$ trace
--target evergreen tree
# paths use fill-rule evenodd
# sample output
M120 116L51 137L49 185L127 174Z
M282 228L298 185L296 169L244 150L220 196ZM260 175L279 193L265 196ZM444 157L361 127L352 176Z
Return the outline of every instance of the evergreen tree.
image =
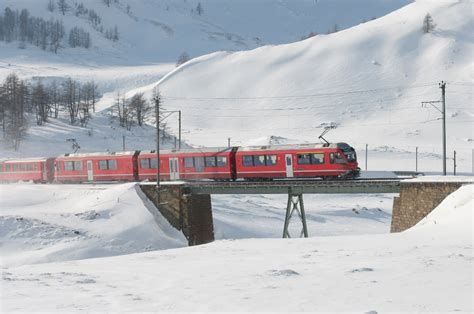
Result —
M435 28L436 26L433 21L433 19L429 13L424 17L422 28L423 33L428 33L432 32Z

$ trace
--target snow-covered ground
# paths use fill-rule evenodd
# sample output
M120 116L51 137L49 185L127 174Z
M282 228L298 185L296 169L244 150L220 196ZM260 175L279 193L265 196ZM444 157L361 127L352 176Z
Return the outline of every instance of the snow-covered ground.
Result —
M135 185L131 183L119 185L55 185L9 184L0 185L0 243L2 243L2 265L6 266L90 258L186 246L187 242L180 233L176 231L158 214L157 226L150 212L157 213L152 205L149 211L143 203L141 193L135 192ZM316 236L389 233L393 194L383 194L381 195L343 195L339 196L321 195L307 195L304 199L306 207L309 235ZM287 197L278 195L261 195L255 196L227 195L225 196L213 196L213 210L216 239L267 238L280 238L282 233ZM301 223L295 218L289 228L293 235L298 236L301 229Z
M137 194L135 183L119 185L45 185L23 184L0 185L1 198L0 203L1 212L0 221L1 265L6 266L90 258L187 246L187 241L181 233L170 226L167 220L158 215L156 220L146 206L152 206Z
M24 247L37 248L28 254L42 255L41 251L64 246L74 247L74 241L98 245L99 239L106 240L104 248L95 247L106 252L107 247L125 247L111 241L126 242L125 238L146 240L153 247L153 239L167 238L162 234L151 239L152 217L143 207L137 207L139 201L132 184L108 187L105 186L69 186L58 188L57 186L10 185L7 194L5 186L2 186L2 200L8 205L7 215L2 217L2 221L13 219L17 228L2 229L2 255L13 248L8 245L14 243L20 249L17 255L9 254L2 267L1 298L1 311L331 311L371 312L472 312L473 281L473 185L464 186L451 195L415 227L399 234L314 237L305 239L246 239L246 240L223 240L200 246L93 259L21 265L25 261ZM262 221L262 215L266 212L267 225L259 226L254 222L246 225L257 230L268 227L268 222L275 220L276 225L282 225L277 213L268 204L247 220ZM216 208L217 230L226 216L231 220L243 221L241 216L249 214L247 211L236 215ZM311 212L312 215L326 218L332 216L334 220L313 222L313 226L330 225L337 221L339 215L329 215L324 210ZM81 197L51 202L52 198L62 198L73 190ZM138 223L144 223L145 229L133 228L118 233L118 229ZM359 218L350 218L348 210L339 211L349 225ZM33 202L9 194L32 194ZM47 228L55 227L68 236L53 234ZM39 239L29 238L36 231L45 237ZM368 202L357 197L352 204ZM58 260L74 258L50 255ZM97 252L89 251L91 257L99 256ZM34 228L25 229L26 224L31 224ZM334 205L338 198L330 199ZM252 203L246 210L252 210ZM107 212L98 208L108 208Z

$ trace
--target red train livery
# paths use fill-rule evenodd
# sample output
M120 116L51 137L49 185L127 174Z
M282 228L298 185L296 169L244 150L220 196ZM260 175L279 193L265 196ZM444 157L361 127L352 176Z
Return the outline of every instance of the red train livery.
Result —
M37 183L42 182L52 182L54 179L55 170L54 166L55 162L55 158L24 158L26 159L4 160L0 160L0 182L30 181Z
M160 180L199 180L203 179L222 180L266 180L287 178L319 177L324 179L329 178L353 178L359 176L359 170L355 150L346 143L334 143L332 144L310 144L267 146L215 148L177 150L166 150L160 151ZM46 158L10 160L0 161L0 182L22 181L72 183L110 181L133 181L156 180L158 165L156 151L132 151L130 152L104 153L64 154L55 158Z

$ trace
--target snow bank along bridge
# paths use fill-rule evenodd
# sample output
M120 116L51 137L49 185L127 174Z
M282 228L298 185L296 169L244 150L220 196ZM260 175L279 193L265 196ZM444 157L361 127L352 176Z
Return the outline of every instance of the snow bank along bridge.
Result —
M141 190L153 202L160 212L176 229L181 230L188 240L189 245L197 245L214 241L214 234L211 197L212 194L284 194L288 195L283 233L283 238L290 237L288 227L292 218L297 216L301 222L302 227L300 236L308 237L308 233L303 198L303 194L365 194L395 193L400 195L394 198L392 217L391 232L398 232L409 228L414 225L430 212L448 195L460 187L466 181L450 182L415 182L398 179L361 179L357 180L341 180L333 181L311 180L288 180L261 182L246 182L242 181L226 182L201 181L197 182L161 182L159 193L155 182L140 183Z

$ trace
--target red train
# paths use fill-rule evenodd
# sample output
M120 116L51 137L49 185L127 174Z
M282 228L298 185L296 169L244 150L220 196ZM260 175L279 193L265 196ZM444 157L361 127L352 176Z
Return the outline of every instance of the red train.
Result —
M331 178L354 178L360 175L355 150L346 143L332 143L330 144L308 144L246 147L212 148L160 151L160 180L198 180L202 179L223 180L269 180L281 178L288 178L319 177L324 179ZM68 154L61 155L55 158L35 158L0 161L0 182L30 181L46 183L51 182L70 183L110 181L133 181L156 180L158 163L155 151L130 151L132 152Z

